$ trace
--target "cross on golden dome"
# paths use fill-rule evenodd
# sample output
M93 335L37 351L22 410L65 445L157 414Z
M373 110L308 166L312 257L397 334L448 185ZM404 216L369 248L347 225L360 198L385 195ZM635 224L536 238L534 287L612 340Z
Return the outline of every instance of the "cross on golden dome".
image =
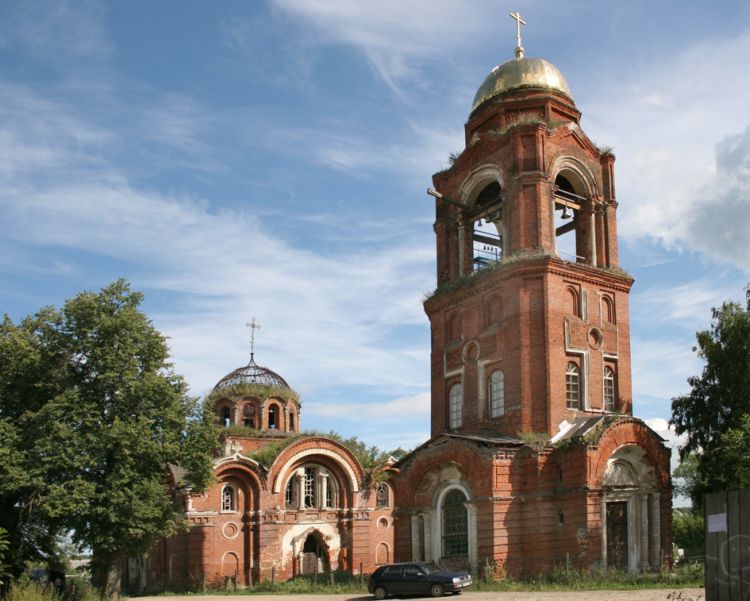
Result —
M523 20L519 11L514 13L509 13L510 17L516 21L516 32L517 46L515 50L515 54L516 58L522 58L524 51L521 41L521 25L526 25L526 21Z

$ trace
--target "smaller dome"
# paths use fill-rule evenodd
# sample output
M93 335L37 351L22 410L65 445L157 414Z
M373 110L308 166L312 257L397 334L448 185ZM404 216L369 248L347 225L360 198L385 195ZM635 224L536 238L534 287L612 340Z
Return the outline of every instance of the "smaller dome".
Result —
M542 59L521 57L512 59L493 68L478 90L473 101L471 113L473 114L479 106L491 99L511 90L523 88L540 88L558 91L571 99L571 94L566 81L561 72L554 65Z
M267 368L257 365L252 354L250 361L246 366L238 368L225 376L217 383L213 390L215 391L237 385L248 384L252 384L268 386L279 388L290 388L285 379L275 372Z

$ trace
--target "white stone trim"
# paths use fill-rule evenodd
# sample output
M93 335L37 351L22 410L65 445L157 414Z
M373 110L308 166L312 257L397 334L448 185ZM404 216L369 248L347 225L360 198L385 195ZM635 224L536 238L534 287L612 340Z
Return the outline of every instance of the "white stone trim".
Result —
M317 455L321 455L334 460L344 471L348 477L353 492L357 492L360 490L356 475L353 469L349 463L341 458L339 454L328 449L318 448L312 448L299 451L290 457L282 466L277 473L273 488L273 493L279 493L281 489L281 485L286 479L286 474L293 464L305 457Z

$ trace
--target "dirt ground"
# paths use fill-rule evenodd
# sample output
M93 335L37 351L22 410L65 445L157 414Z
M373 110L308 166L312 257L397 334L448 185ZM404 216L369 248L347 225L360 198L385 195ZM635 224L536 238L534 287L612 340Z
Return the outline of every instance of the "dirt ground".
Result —
M445 599L455 599L455 601L596 601L704 601L704 589L643 589L622 591L610 590L560 592L465 592L459 596L446 596ZM299 594L295 595L223 595L151 597L137 597L138 601L297 601L303 600L318 601L370 601L374 598L368 595L344 594L316 595L310 594Z

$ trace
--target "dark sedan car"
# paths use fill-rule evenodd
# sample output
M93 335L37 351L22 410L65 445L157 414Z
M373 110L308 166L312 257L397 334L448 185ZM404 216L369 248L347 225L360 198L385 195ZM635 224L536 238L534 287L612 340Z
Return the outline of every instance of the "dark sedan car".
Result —
M453 593L459 593L473 582L468 572L451 572L438 569L434 565L420 562L410 562L381 566L370 576L368 587L369 592L373 594L376 599L383 599L389 595L429 595L433 597L439 597L448 592Z

